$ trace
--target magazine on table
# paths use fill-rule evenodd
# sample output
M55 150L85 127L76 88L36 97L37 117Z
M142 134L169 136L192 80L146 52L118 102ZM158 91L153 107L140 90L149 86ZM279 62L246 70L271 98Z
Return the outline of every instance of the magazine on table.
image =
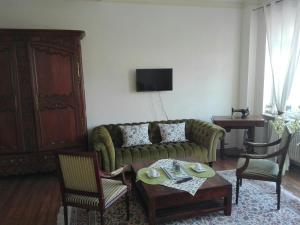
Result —
M182 179L187 178L191 178L191 177L180 165L180 170L176 171L174 167L161 167L161 168L165 173L168 177L169 179L174 180Z

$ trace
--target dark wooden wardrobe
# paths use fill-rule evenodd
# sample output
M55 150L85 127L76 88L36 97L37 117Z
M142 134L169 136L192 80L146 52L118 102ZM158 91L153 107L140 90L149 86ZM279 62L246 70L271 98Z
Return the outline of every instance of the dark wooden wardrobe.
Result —
M58 151L87 151L87 135L84 92L80 41L84 36L84 31L62 30L34 30L0 29L0 176L15 174L21 174L55 170L54 153Z

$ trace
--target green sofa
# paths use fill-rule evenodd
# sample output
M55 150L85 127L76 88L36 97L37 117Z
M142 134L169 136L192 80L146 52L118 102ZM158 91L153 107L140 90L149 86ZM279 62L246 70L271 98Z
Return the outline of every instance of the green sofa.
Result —
M184 120L174 120L149 122L149 135L150 141L154 144L122 148L122 134L119 125L129 125L142 124L140 123L103 125L95 127L92 132L92 140L93 150L97 152L102 169L106 171L112 171L124 165L129 165L133 163L138 162L162 159L163 158L173 158L182 159L192 157L196 158L201 162L208 162L210 163L216 160L216 150L219 140L224 137L225 133L224 129L211 123L206 122L199 120L188 119ZM189 142L166 143L160 144L161 138L158 123L179 123L182 122L186 122L186 137Z

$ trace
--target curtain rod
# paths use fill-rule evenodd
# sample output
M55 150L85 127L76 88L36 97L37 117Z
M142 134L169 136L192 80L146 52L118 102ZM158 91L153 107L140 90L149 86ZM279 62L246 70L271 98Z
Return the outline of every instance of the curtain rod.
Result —
M252 9L252 11L256 11L264 8L264 6L259 7L254 9ZM279 0L275 1L275 3L279 3L283 1L284 0ZM271 3L269 3L266 5L267 7L271 6Z

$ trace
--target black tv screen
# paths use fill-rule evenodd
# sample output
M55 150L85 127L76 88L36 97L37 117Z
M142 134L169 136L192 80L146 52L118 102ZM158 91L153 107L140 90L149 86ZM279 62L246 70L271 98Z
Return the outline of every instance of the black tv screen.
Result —
M173 72L171 68L165 68L163 69L136 69L136 88L138 92L143 91L165 91L172 90L173 88L172 76Z

